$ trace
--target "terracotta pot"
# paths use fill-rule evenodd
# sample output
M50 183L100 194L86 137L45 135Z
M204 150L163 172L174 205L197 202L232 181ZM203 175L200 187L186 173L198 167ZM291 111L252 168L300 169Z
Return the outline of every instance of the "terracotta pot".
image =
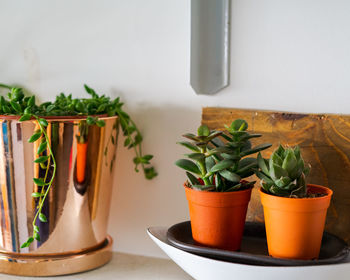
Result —
M195 242L210 247L235 251L240 249L243 232L248 204L251 196L251 188L242 191L224 192L211 192L194 190L185 186L186 196L188 201L191 221L192 235Z
M319 255L326 217L328 207L329 207L332 194L332 190L322 186L308 184L308 191L312 193L323 193L327 195L314 198L290 198L274 196L266 193L260 188L261 201L264 209L264 213L268 248L269 254L274 257L296 259L317 259Z

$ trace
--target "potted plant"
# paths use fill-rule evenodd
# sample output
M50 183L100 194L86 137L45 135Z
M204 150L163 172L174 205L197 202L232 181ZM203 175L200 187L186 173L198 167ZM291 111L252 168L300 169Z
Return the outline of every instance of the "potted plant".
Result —
M298 146L294 148L288 147L284 147L280 145L273 153L269 160L263 159L259 152L258 159L259 171L255 172L261 180L262 189L260 189L261 201L263 205L269 254L274 257L296 259L317 259L319 254L326 217L327 210L329 206L332 194L331 190L327 187L310 184L306 184L305 179L309 172L310 168L304 162Z
M270 144L263 144L252 148L250 139L262 136L258 134L251 134L247 131L248 125L245 120L237 119L230 126L226 126L226 133L219 131L210 131L206 125L200 125L197 135L189 133L182 136L192 141L178 142L192 152L185 155L190 159L179 159L175 164L186 171L188 179L184 185L189 207L193 240L198 243L206 246L229 250L236 250L240 249L247 209L253 187L255 182L249 182L244 179L254 174L254 170L257 166L257 158L247 156L263 150L271 146Z
M142 138L140 131L130 117L123 109L119 98L111 99L104 95L99 95L91 88L85 85L89 98L76 98L62 93L56 97L55 101L38 104L34 95L28 95L20 88L0 84L0 86L8 91L7 97L0 95L0 157L0 176L2 181L1 196L2 213L1 220L1 244L2 258L8 265L2 267L1 272L25 275L34 275L38 276L63 274L77 272L97 267L107 262L111 257L111 239L107 234L107 225L116 153L117 138L120 126L125 137L124 146L135 151L135 171L140 165L147 179L153 179L157 174L150 162L152 155L143 155L141 150ZM10 263L8 259L18 260Z

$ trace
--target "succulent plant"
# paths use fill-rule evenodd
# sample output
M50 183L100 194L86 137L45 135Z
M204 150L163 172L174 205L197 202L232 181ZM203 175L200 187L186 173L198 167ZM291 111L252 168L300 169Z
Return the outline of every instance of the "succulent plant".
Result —
M175 162L176 165L186 170L186 173L189 180L189 187L201 190L224 192L234 191L252 186L255 182L248 182L242 179L253 175L258 165L256 158L247 156L263 150L271 146L271 144L262 144L252 148L250 139L262 136L259 134L251 134L247 131L248 125L245 120L237 119L230 124L232 125L226 127L225 133L221 131L210 131L208 127L203 125L198 128L198 136L190 133L182 135L193 142L178 142L193 152L185 155L190 159L181 159Z
M262 181L261 183L263 188L266 192L277 196L290 197L297 197L301 198L307 196L307 189L305 179L309 173L310 167L305 165L304 161L301 155L299 145L293 148L289 147L284 148L281 144L272 154L269 160L263 159L259 152L258 159L259 170L255 173Z

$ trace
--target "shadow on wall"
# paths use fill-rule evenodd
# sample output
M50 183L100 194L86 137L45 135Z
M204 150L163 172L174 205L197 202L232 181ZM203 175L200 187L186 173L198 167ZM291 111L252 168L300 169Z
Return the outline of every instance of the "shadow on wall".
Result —
M157 177L150 181L145 179L141 171L135 174L133 160L134 152L123 147L124 137L120 133L115 172L115 177L111 208L111 213L109 225L109 233L115 239L114 250L124 252L153 256L165 256L162 252L156 247L146 234L146 228L150 226L168 226L189 219L187 203L182 185L185 180L185 173L173 164L186 152L184 148L175 143L181 140L181 135L187 132L195 131L200 123L201 117L201 108L194 110L168 105L161 107L148 107L144 106L131 114L144 136L143 150L148 154L154 154L153 162L158 173Z

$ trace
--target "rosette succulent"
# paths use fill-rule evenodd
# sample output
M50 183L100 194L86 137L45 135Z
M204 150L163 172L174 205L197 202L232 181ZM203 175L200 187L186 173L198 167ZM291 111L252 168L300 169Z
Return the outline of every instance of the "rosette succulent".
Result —
M301 155L299 145L293 148L289 147L284 148L281 144L272 154L269 160L263 159L259 152L258 159L259 170L255 174L262 180L261 183L263 188L267 193L278 196L289 197L298 197L300 198L307 197L307 189L305 179L309 173L310 167L305 165L304 161Z
M175 162L176 165L185 170L189 181L187 185L192 188L200 190L224 192L233 191L250 187L256 182L248 182L243 179L253 175L258 165L257 158L247 156L263 150L271 146L271 144L263 144L253 147L252 146L250 139L260 137L260 134L251 134L247 131L248 125L246 120L238 119L232 122L230 126L225 126L227 131L212 131L205 125L201 125L198 129L197 135L189 133L182 136L192 141L177 142L189 149L192 153L186 155L189 159L181 159Z

